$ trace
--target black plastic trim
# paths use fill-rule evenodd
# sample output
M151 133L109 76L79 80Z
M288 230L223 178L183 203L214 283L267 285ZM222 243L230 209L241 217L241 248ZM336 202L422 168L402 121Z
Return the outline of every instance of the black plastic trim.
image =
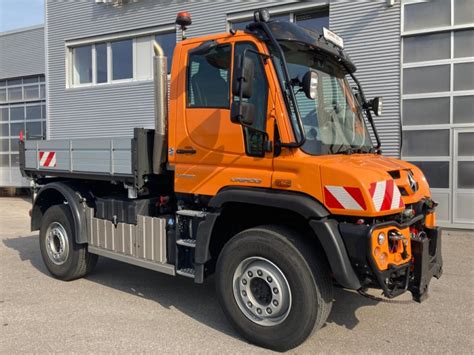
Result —
M88 197L89 191L84 190L77 186L71 186L75 184L64 182L53 182L42 187L39 191L33 204L31 223L31 231L39 230L43 213L41 206L41 202L48 200L48 192L54 191L58 192L63 196L65 201L70 208L74 223L75 239L78 244L82 244L87 243L87 221L82 199Z
M134 186L139 190L143 188L146 183L146 176L152 174L153 174L153 152L155 131L154 129L134 128L134 137L132 140L132 168L134 176Z
M224 207L226 203L246 203L290 210L299 214L303 217L308 220L311 227L315 233L323 248L326 254L336 281L344 287L356 290L361 288L361 283L353 269L342 239L338 229L338 221L325 218L331 215L323 205L311 197L297 192L252 188L229 187L222 190L214 197L210 200L209 207L218 208ZM215 214L209 221L205 221L200 224L198 231L196 255L196 263L204 263L210 259L209 250L208 248L213 226L219 214Z
M311 220L309 223L321 244L325 252L335 279L340 285L346 288L356 290L360 289L362 287L361 283L352 266L344 244L338 228L339 221L327 219L325 220Z
M27 178L27 176L25 172L25 142L22 140L20 140L19 143L19 166L21 174L23 177Z
M376 224L372 225L368 233L370 237L374 231L374 230L385 227L392 226L393 226L399 229L404 229L416 223L417 222L424 220L425 216L423 215L418 215L406 222L401 224L395 221L391 221L383 222Z
M209 207L220 208L225 204L230 202L243 203L266 206L284 209L291 210L301 215L306 219L317 218L323 218L330 215L329 211L319 202L313 198L307 195L298 192L275 190L259 188L235 187L229 187L223 189L209 201Z

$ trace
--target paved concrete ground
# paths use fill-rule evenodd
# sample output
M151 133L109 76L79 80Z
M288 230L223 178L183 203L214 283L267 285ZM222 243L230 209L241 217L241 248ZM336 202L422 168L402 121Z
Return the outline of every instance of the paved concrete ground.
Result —
M49 276L40 257L37 233L29 232L28 202L18 198L0 198L0 352L99 352L212 353L259 353L267 351L245 342L228 324L216 301L212 279L204 285L194 285L189 279L175 278L103 258L99 262L95 272L86 278L70 282L61 282ZM466 232L444 232L444 244L445 274L440 280L434 280L431 285L431 297L421 305L411 302L406 294L394 303L381 303L342 289L336 289L334 307L326 326L297 348L293 353L420 353L473 353L474 320L473 295L473 251L474 235Z

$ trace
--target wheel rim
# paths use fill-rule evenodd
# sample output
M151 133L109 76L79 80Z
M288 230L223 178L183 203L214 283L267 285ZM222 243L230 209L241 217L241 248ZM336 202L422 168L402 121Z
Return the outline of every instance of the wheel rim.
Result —
M241 261L234 273L233 282L233 292L235 300L243 314L253 322L263 326L273 326L282 323L287 317L290 312L292 303L291 291L287 280L284 274L279 267L267 259L260 257L251 257Z
M69 252L69 243L66 231L64 227L58 222L52 222L49 226L46 232L45 246L49 258L53 263L57 265L61 265L65 263L67 259Z

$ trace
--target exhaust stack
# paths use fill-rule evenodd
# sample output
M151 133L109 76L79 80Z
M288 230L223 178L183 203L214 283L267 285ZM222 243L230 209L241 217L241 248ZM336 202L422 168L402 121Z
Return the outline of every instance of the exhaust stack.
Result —
M163 166L167 159L167 130L168 108L168 82L167 59L160 45L155 41L153 45L155 55L153 59L154 71L154 83L155 105L155 129L153 153L153 170L154 174L162 174Z

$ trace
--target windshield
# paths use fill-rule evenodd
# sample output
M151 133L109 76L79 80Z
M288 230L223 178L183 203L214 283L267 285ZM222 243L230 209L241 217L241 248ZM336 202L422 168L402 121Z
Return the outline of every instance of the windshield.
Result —
M285 55L293 89L305 132L306 140L302 148L306 153L313 155L332 154L351 152L370 152L373 146L368 133L359 103L353 94L346 78L344 68L331 59L301 43L286 41L279 41ZM301 87L303 77L310 69L317 73L317 95L315 100L307 98ZM281 80L283 80L280 65L276 65Z

